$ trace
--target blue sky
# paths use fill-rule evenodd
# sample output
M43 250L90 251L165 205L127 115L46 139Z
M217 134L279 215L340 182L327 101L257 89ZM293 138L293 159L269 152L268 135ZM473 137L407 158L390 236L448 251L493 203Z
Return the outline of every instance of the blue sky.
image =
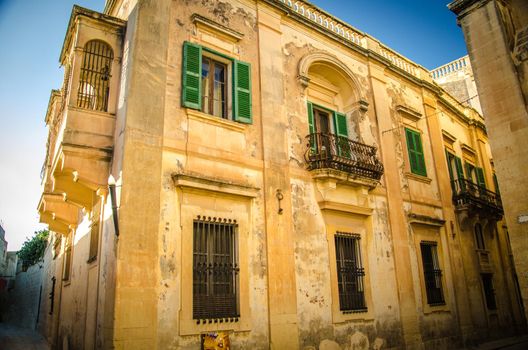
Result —
M43 226L38 224L37 206L41 191L40 182L40 172L44 158L47 133L44 118L51 89L60 87L63 75L58 59L72 7L74 3L100 12L104 6L104 0L0 0L0 219L3 223L10 250L18 250L27 236ZM455 17L446 7L448 0L311 0L314 4L361 30L375 37L393 49L427 68L431 69L465 55L466 50L461 31L457 26Z

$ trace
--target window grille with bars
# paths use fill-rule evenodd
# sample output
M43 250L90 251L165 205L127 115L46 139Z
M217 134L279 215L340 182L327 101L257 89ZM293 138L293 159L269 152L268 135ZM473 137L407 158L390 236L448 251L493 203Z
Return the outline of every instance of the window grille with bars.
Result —
M437 242L427 242L425 241L420 243L421 249L422 259L427 299L428 305L441 305L445 304L442 287L442 271L439 266L437 248Z
M360 312L367 311L367 307L365 302L364 281L365 272L362 266L360 246L360 236L352 234L338 232L335 237L335 241L337 268L338 284L340 310L344 312Z
M239 313L239 276L238 253L238 225L236 220L199 216L193 222L193 319L197 320L218 319L227 319L226 321L238 321Z
M111 68L113 57L113 52L109 45L99 40L92 40L85 45L82 65L80 75L77 99L77 106L82 108L106 112L108 108L109 86L111 74Z
M496 310L497 308L495 296L495 293L493 285L493 275L489 273L486 273L481 275L484 291L486 303L486 305L489 310Z

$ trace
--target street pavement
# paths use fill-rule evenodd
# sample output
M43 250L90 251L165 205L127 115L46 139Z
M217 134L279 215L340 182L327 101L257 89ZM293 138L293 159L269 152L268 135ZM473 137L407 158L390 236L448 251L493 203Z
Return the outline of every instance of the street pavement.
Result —
M0 323L0 349L5 350L48 350L50 349L45 339L34 330L21 328L4 323Z

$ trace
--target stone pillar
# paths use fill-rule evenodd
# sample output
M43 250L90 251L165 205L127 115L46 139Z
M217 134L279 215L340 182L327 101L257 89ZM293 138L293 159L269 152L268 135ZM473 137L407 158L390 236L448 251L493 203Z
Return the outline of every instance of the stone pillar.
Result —
M383 68L371 63L369 67L371 77L375 108L379 125L383 165L385 174L389 174L393 176L385 176L389 213L389 221L393 244L393 252L399 300L400 315L405 345L406 349L420 349L422 342L418 319L416 298L414 288L414 283L411 268L411 256L407 225L405 217L404 204L400 182L398 163L398 156L396 152L396 145L400 141L397 136L397 131L392 129L396 126L392 124L389 101L386 85L386 79Z
M112 344L105 343L105 347L126 348L156 348L157 340L157 319L159 260L158 244L160 209L160 197L162 182L162 148L165 108L165 97L167 66L167 57L171 0L146 0L138 2L131 16L127 30L132 33L128 60L134 63L129 69L125 91L119 92L126 97L124 136L122 159L114 159L118 164L122 164L122 168L114 170L118 184L122 184L120 197L119 214L120 234L116 249L115 304L114 308Z
M264 167L264 188L266 215L267 258L268 264L268 294L271 349L299 349L297 316L296 286L291 202L289 172L289 163L286 131L288 123L285 106L287 101L284 95L283 70L281 36L281 20L280 15L259 1L258 6L258 23L262 120L262 136ZM280 204L283 209L282 215L278 213L278 200L276 196L276 190L281 190L284 197Z
M443 209L443 218L445 221L445 229L446 235L442 239L443 245L447 251L449 256L449 264L445 267L446 275L451 275L451 282L446 278L448 293L450 294L452 307L456 312L456 317L458 324L464 343L471 337L473 331L472 312L467 289L467 279L462 256L460 235L454 232L457 220L453 206L451 185L445 155L444 144L442 134L442 130L439 119L440 115L434 96L427 94L424 90L423 94L424 108L425 113L424 117L427 123L430 138L432 154L434 160L435 172L437 178L439 191Z

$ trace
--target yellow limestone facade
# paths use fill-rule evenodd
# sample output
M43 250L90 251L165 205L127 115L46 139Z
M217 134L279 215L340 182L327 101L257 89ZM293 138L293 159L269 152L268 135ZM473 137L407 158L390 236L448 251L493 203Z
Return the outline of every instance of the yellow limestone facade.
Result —
M46 269L40 328L54 348L199 349L206 334L208 345L217 332L221 342L241 349L451 349L524 332L526 325L515 279L500 197L494 183L490 149L482 117L472 108L462 105L433 81L430 72L367 35L306 2L282 0L107 1L104 14L74 6L60 59L66 71L63 87L52 91L46 117L49 132L39 213L54 233L45 257Z
M483 110L489 132L490 142L493 152L497 175L504 201L505 219L507 223L517 272L517 277L525 306L528 305L528 257L525 253L528 248L528 197L525 192L528 187L528 180L525 175L528 169L528 154L525 147L520 147L528 136L528 2L520 0L473 1L458 0L453 2L448 6L457 16L458 22L464 33L469 55L473 68Z

